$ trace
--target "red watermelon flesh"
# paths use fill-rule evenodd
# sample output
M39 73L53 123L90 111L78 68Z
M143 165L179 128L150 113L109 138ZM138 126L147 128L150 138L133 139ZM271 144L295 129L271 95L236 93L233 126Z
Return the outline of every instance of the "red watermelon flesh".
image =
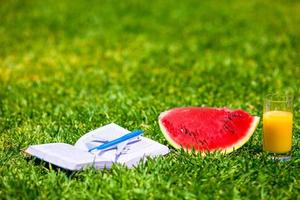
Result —
M228 153L240 147L247 142L254 132L259 122L259 117L252 116L241 109L235 110L224 108L191 107L183 107L181 108L175 108L167 111L160 114L159 119L160 127L166 138L175 148L182 148L188 150L194 149L200 152L211 152L217 150L226 153Z

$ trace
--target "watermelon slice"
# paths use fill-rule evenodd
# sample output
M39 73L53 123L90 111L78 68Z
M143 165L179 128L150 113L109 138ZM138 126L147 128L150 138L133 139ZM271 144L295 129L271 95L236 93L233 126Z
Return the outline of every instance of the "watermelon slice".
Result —
M189 107L183 107L179 108L175 108L161 113L159 117L159 125L165 137L174 148L182 148L189 151L193 149L198 152L204 153L207 152L220 151L223 153L229 153L245 144L253 134L259 122L259 117L253 116L240 109L236 110L232 110L227 108Z

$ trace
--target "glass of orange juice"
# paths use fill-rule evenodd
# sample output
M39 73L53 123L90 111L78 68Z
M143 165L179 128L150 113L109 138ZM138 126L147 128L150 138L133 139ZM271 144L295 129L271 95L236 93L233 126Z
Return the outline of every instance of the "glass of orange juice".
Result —
M263 149L268 152L272 154L274 159L283 160L289 160L291 157L292 138L293 116L293 96L291 95L271 94L266 96L264 102L263 125Z

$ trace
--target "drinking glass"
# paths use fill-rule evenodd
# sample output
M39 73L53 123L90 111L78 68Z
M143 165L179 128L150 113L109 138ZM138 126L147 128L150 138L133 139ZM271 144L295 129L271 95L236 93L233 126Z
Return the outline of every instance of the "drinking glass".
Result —
M265 97L264 102L263 125L263 150L270 153L274 159L279 160L289 160L291 157L292 138L293 118L293 95L277 94L270 94Z

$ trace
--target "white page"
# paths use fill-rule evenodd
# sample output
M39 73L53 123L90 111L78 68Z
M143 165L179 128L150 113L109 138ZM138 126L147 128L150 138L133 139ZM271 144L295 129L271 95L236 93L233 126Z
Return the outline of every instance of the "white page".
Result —
M148 138L142 137L140 142L135 143L129 146L129 150L124 154L122 154L119 158L117 162L120 163L127 165L129 167L136 166L139 162L139 161L148 156L152 158L153 158L160 155L165 155L169 153L169 149L168 147L163 145Z
M63 143L51 143L49 144L33 145L28 148L25 152L39 158L40 159L46 161L55 165L66 169L75 170L79 170L88 165L92 165L94 161L94 155L92 154L77 148L71 145Z
M100 152L100 154L96 154L99 152L95 152L96 156L95 161L96 166L98 161L111 160L119 163L124 164L129 167L135 166L146 156L154 157L160 155L164 155L170 152L169 151L168 147L152 140L144 137L140 137L140 141L132 144L128 145L129 150L125 153L116 158L116 149ZM75 147L87 151L89 149L86 144L87 144L96 138L100 138L104 140L108 140L109 141L115 139L124 135L130 132L130 131L123 128L116 124L112 123L94 130L88 133L83 136L76 142Z
M74 146L85 151L88 151L87 143L93 141L91 140L104 139L107 141L110 141L117 138L122 136L130 132L131 131L127 130L120 126L114 123L109 123L111 124L106 125L91 131L87 133L77 140L77 141ZM99 145L101 144L100 142Z

